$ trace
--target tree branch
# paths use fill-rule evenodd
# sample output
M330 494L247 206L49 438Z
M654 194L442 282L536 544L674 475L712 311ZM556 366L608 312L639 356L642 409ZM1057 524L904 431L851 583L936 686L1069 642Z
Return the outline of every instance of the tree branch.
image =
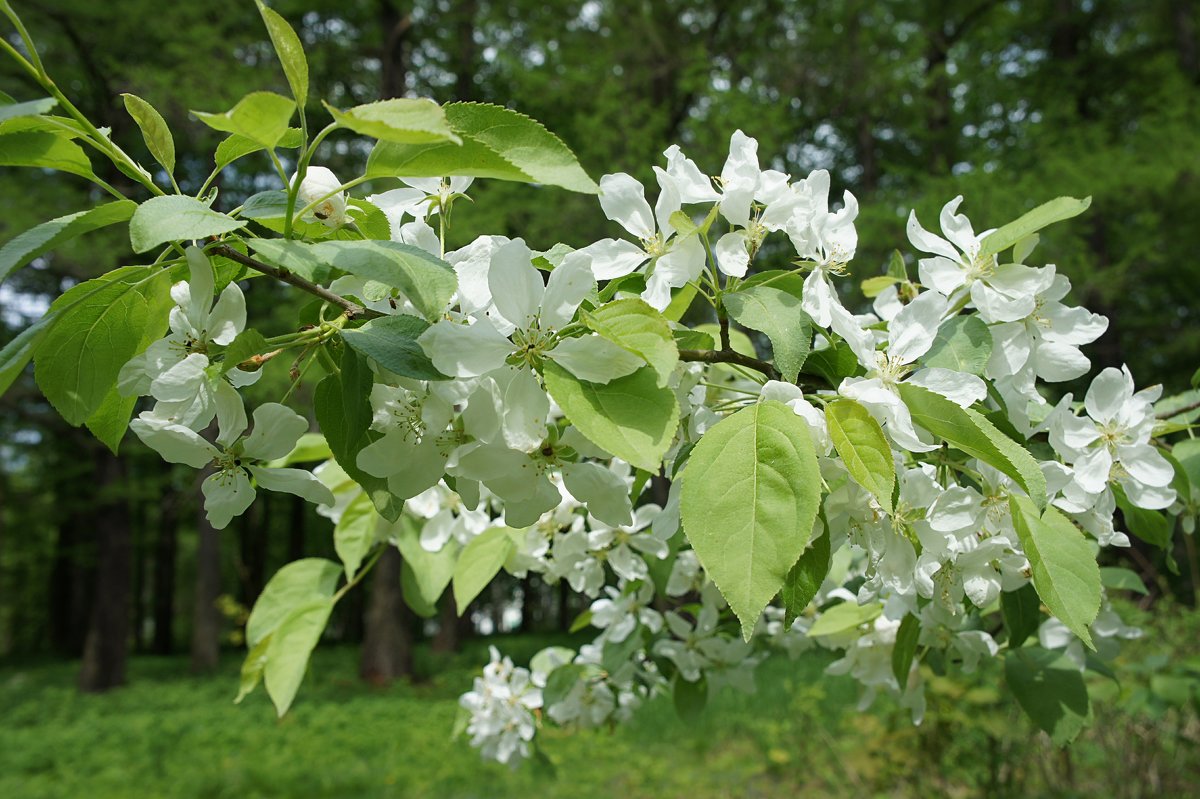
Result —
M325 301L342 309L347 318L365 317L370 318L382 315L334 293L323 287L284 269L260 262L255 259L241 253L226 244L221 244L212 249L213 253L234 261L257 271L271 276L305 291Z
M727 363L739 365L758 371L772 380L777 380L781 377L774 366L766 362L732 350L703 350L681 349L678 354L682 361L710 363Z

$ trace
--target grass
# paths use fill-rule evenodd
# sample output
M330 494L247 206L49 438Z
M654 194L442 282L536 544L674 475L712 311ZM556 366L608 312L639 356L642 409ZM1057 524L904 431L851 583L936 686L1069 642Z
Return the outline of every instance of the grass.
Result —
M715 693L700 721L683 723L666 700L655 700L630 724L613 731L568 733L548 728L538 737L549 762L514 770L483 762L464 740L450 740L458 698L486 657L484 640L451 660L435 661L422 651L422 668L433 675L424 682L372 689L357 680L354 649L321 649L291 714L279 721L261 689L237 707L230 702L237 688L237 655L230 655L213 677L190 677L181 658L133 658L128 688L100 697L75 692L73 663L0 669L0 797L183 797L203 799L278 797L436 797L442 799L533 797L537 799L771 797L813 793L866 797L951 796L1185 796L1200 784L1200 760L1194 708L1154 713L1098 704L1097 722L1068 753L1055 749L1001 697L998 669L968 683L935 677L930 686L930 712L924 725L914 729L904 712L881 700L869 712L857 712L855 684L821 674L828 658L820 654L794 661L774 657L760 668L757 694ZM518 662L551 641L528 635L498 641Z

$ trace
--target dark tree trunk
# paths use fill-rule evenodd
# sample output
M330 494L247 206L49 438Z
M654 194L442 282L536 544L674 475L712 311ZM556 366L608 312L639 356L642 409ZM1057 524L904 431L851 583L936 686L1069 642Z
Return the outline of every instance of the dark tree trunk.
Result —
M174 651L174 626L178 529L181 497L179 493L169 488L158 517L158 528L155 540L153 588L153 635L152 650L155 654L168 655Z
M214 670L219 663L221 619L216 603L221 591L220 556L220 533L211 526L202 508L197 514L198 545L196 563L196 576L191 645L191 668L193 672L206 672Z
M453 5L458 52L455 61L456 71L455 100L460 101L478 100L475 84L475 78L478 67L478 49L475 40L475 19L478 13L478 0L461 0Z
M97 572L95 589L79 678L79 688L85 692L101 692L125 684L131 598L131 544L129 511L125 498L120 495L119 488L123 482L123 463L106 450L95 449L95 484L99 499L92 518L92 525L97 537Z
M287 560L289 562L303 558L306 550L305 544L307 512L305 499L295 496L291 496Z
M570 605L570 589L569 585L565 579L561 579L558 584L557 597L557 619L560 632L568 632L572 624L573 620Z
M384 685L401 676L412 674L412 643L407 608L403 601L400 580L402 561L398 548L388 546L375 566L370 582L370 589L364 621L365 632L361 651L360 674L363 679L375 685Z
M134 652L144 652L146 648L145 635L146 626L147 570L149 514L148 503L137 500L132 515L134 522L132 532L133 577L132 584L132 637Z
M383 36L383 43L381 55L381 82L380 93L382 99L402 97L405 91L407 68L405 57L405 44L412 27L411 13L401 12L394 0L379 0L379 21Z
M447 591L443 596L438 607L438 627L431 644L431 650L438 653L451 653L459 651L462 637L460 634L462 630L461 620L457 613L455 602L451 592ZM465 615L469 618L470 607Z
M254 505L240 520L241 544L241 598L244 605L251 608L262 590L264 583L271 517L270 512L271 504L268 492L262 492Z

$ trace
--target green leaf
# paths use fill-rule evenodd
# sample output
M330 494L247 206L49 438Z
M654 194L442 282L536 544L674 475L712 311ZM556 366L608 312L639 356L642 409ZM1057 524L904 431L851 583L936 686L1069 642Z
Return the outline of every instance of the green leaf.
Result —
M53 98L43 98L41 99L16 103L10 102L0 105L0 122L21 117L39 116L47 113L57 105L57 100Z
M379 438L380 434L369 429L373 417L369 399L373 376L364 358L351 348L344 347L339 363L340 372L328 376L319 383L314 394L314 410L317 421L326 438L334 458L350 478L366 491L379 513L393 523L400 515L404 503L389 491L386 479L370 476L357 467L357 455L366 446Z
M983 375L992 351L992 337L987 325L977 315L958 315L942 324L938 331L932 346L921 361L924 366L944 368L975 375Z
M1047 504L1046 482L1037 462L1025 448L1003 434L987 419L973 409L965 409L948 399L930 390L908 383L899 383L900 396L909 409L914 422L958 449L981 460L1012 478L1026 491L1040 509Z
M1109 589L1130 591L1144 595L1148 595L1149 591L1140 576L1129 569L1116 567L1105 567L1100 569L1100 574L1102 585Z
M285 619L293 610L318 601L327 601L333 596L343 568L332 561L320 558L306 558L289 563L282 568L270 579L257 599L247 620L245 632L248 646L252 648L276 631Z
M296 110L296 104L293 100L271 92L260 91L247 94L231 110L221 113L212 113L192 111L193 115L213 129L241 136L267 148L275 147L288 131L289 123Z
M396 242L367 240L322 242L313 246L313 252L319 260L343 271L400 289L427 319L438 319L449 303L457 287L457 279L454 271L446 262L417 247Z
M441 106L429 99L416 99L394 98L361 105L342 111L324 102L325 108L340 126L360 134L380 140L405 144L425 144L451 142L457 145L463 140L451 130Z
M543 706L547 709L564 700L579 681L584 678L588 671L588 666L584 664L568 663L559 666L549 673L543 693Z
M671 301L663 312L663 317L672 322L678 322L691 306L699 290L697 285L692 281L673 292Z
M829 535L826 533L815 538L794 565L785 579L780 595L785 612L785 624L790 627L791 623L802 614L815 597L829 572L831 565L831 548Z
M704 332L687 329L672 330L673 337L679 349L712 350L716 348L716 342L712 335Z
M117 280L110 282L83 302L64 310L55 323L41 338L34 352L35 376L39 387L58 412L73 426L80 425L99 408L108 393L116 384L119 371L138 351L144 329L150 320L147 302L135 284ZM61 309L72 300L69 292L51 305L51 310Z
M816 376L824 380L829 387L837 387L845 377L855 376L862 373L862 368L855 354L849 347L842 343L811 352L804 364L804 373Z
M784 291L768 286L753 286L725 296L723 301L731 316L743 326L766 334L771 342L775 365L785 382L794 382L810 351L812 334L808 316L801 309L799 299Z
M253 328L248 328L238 335L229 345L223 353L220 367L222 375L255 355L264 353L268 350L268 346L262 334Z
M1091 205L1091 196L1081 200L1069 197L1059 197L1036 208L1010 223L999 228L982 240L978 257L982 258L991 255L999 253L1008 248L1012 247L1023 239L1053 223L1069 219L1080 214Z
M28 131L0 134L0 166L12 166L54 169L90 179L94 177L91 164L81 146L65 137L54 133Z
M821 477L807 422L781 403L768 401L745 407L708 429L694 449L684 470L680 507L683 529L701 564L741 621L743 636L748 641L764 607L780 590L811 536L820 500Z
M920 620L911 613L906 613L897 631L891 659L892 671L902 691L907 685L912 664L918 645L920 634Z
M309 659L324 630L333 606L329 600L316 600L294 609L271 635L264 672L264 681L267 692L275 706L279 717L283 716L290 707L306 672Z
M644 367L627 376L613 380L606 384L597 384L581 380L553 362L545 362L544 375L547 390L575 427L593 444L641 469L657 474L663 456L672 443L679 421L679 407L674 392L669 388L658 386L655 371L650 367Z
M198 240L213 236L219 236L244 227L245 223L212 210L204 203L191 197L176 195L166 195L152 198L139 206L133 214L130 223L130 239L134 252L143 253L169 242Z
M261 679L267 660L267 654L270 644L271 636L267 636L251 649L244 660L240 673L239 690L233 703L238 704L256 688Z
M1027 584L1015 591L1006 591L1001 593L1000 598L1001 611L1008 634L1008 646L1010 650L1021 646L1028 637L1035 634L1042 620L1041 603L1033 584Z
M659 386L665 387L678 362L678 348L665 318L641 299L632 298L610 302L589 313L585 312L582 317L588 327L603 337L644 360L656 371Z
M1052 613L1091 649L1095 650L1088 627L1095 619L1100 608L1102 591L1099 568L1084 534L1056 509L1049 506L1041 516L1030 500L1024 497L1012 496L1009 503L1014 525L1031 568L1033 584L1038 594Z
M831 439L837 452L842 458L852 479L873 495L879 504L889 516L893 513L892 495L895 485L895 467L890 447L880 425L862 405L850 399L838 399L826 405L825 413Z
M450 143L411 145L381 141L368 157L367 174L373 176L435 177L450 176L473 176L557 186L579 192L597 194L599 189L582 168L569 148L539 123L523 115L500 106L475 103L454 103L443 107L451 129L463 139L461 146Z
M263 4L260 0L255 0L258 8L297 104L303 107L307 99L309 79L308 67L302 43L296 33L281 15Z
M122 96L126 110L136 123L141 131L145 142L152 157L170 173L174 171L176 159L174 140L166 121L150 103L134 94L124 92Z
M259 143L240 135L233 134L218 144L214 154L214 161L218 170L222 169L242 157L257 152L268 149ZM302 131L298 128L289 127L283 137L276 143L275 147L291 149L299 148L303 142Z
M290 452L281 458L276 459L267 463L268 468L283 468L299 463L304 463L327 460L333 457L325 437L319 433L304 433Z
M429 327L429 323L416 317L400 314L371 320L356 329L343 330L343 338L348 345L362 354L375 360L378 364L400 376L421 380L447 380L447 376L439 372L417 342L417 338Z
M319 259L310 244L294 240L280 239L247 238L245 242L261 260L290 272L313 282L324 283L329 279L330 267Z
M348 581L352 580L359 569L363 560L376 541L376 527L380 518L367 494L362 492L346 508L334 527L334 545L336 553L343 563Z
M887 275L896 279L897 282L907 282L909 279L906 262L902 254L899 250L893 250L889 260Z
M452 579L452 587L458 614L462 615L470 604L498 573L515 546L507 528L493 527L471 540L463 549L455 566Z
M871 622L882 613L882 604L875 602L864 605L860 605L853 601L845 601L823 612L808 631L808 637L818 637L845 632L856 628L864 624Z
M1027 647L1006 653L1005 659L1005 676L1009 688L1023 710L1038 727L1049 734L1056 745L1063 746L1069 744L1088 723L1091 713L1086 684L1080 671L1061 654L1036 647Z
M431 615L436 614L436 605L452 579L461 547L456 541L450 540L437 552L429 552L420 543L421 524L405 514L392 528L392 535L403 556L405 565L411 568L410 582L405 585L405 597L412 608L419 604L432 610Z
M31 360L37 345L57 318L57 314L46 316L24 330L0 349L0 395L7 391Z
M865 297L870 298L876 297L889 287L903 281L901 279L891 275L869 277L861 282L861 289Z
M93 208L47 221L12 238L0 250L0 282L4 281L11 272L61 244L91 231L129 220L138 206L131 201L121 200L99 205Z

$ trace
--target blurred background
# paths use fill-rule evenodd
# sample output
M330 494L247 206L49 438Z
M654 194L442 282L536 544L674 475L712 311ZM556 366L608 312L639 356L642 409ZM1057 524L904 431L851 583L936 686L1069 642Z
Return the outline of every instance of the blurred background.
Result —
M1189 534L1165 551L1138 542L1113 560L1140 573L1150 590L1120 606L1148 630L1122 657L1123 672L1094 686L1097 722L1070 753L1058 752L1001 698L999 672L935 681L928 721L918 729L886 702L858 715L853 686L820 674L824 661L767 663L757 699L716 698L703 723L686 725L655 704L628 731L552 738L547 748L560 773L485 769L462 741L448 741L456 699L495 641L519 658L562 639L581 606L557 586L501 580L459 621L447 603L431 621L418 618L402 604L397 561L340 605L294 714L277 726L261 695L234 709L241 623L270 574L298 556L333 556L330 524L297 499L268 494L221 535L204 524L193 471L168 466L129 436L116 459L85 431L69 428L40 396L29 371L0 402L0 796L129 795L234 796L507 796L537 790L547 796L767 796L806 788L874 795L1186 795L1200 783L1196 686L1184 675L1197 666L1196 553ZM507 0L274 0L306 43L312 76L310 116L320 118L319 98L341 107L399 95L494 102L528 113L564 139L592 175L625 170L653 186L651 168L675 142L709 174L719 173L735 128L758 139L761 162L799 177L822 167L860 200L860 245L845 301L866 308L856 282L881 272L892 249L909 252L903 225L910 207L932 228L942 203L961 193L976 230L998 226L1056 195L1093 196L1086 215L1046 231L1031 263L1054 263L1074 283L1074 300L1111 318L1110 330L1089 351L1095 368L1129 363L1140 385L1163 382L1169 393L1186 389L1200 361L1200 14L1192 0L886 0L814 3L797 0ZM14 0L59 85L89 117L148 165L151 161L119 97L129 91L154 103L175 131L181 189L194 192L209 172L217 134L189 117L189 110L223 111L252 89L288 90L250 0ZM535 250L617 234L591 196L481 180L455 215L451 247L484 232L524 237ZM0 346L70 285L130 262L123 234L100 231L37 261L0 286ZM98 200L82 179L7 169L0 173L0 239ZM266 336L293 330L302 296L256 279L246 297ZM241 160L218 183L224 209L275 183L261 153ZM338 134L316 159L347 180L365 164L367 144ZM0 89L22 101L42 95L10 62L0 62ZM287 364L273 362L251 400L277 399L287 381ZM97 162L97 174L141 200L127 179Z

